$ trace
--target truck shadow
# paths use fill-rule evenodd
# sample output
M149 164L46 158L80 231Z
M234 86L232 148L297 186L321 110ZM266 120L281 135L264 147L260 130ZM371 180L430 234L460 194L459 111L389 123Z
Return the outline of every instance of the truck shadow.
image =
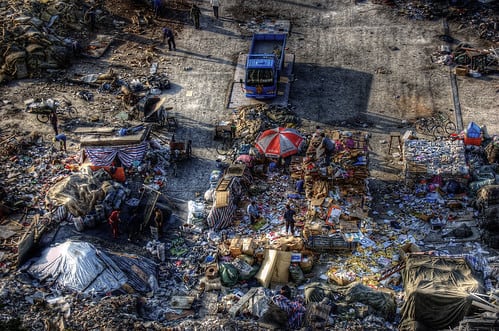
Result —
M320 123L326 123L357 120L364 115L367 111L373 77L370 73L343 68L319 66L311 63L294 63L294 75L295 79L291 85L290 98L290 103L294 105L301 118Z

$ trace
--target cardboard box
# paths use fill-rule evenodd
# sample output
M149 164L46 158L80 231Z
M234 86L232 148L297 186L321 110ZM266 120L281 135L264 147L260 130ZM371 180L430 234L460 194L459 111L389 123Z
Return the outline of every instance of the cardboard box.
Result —
M264 253L264 258L261 266L255 277L259 282L262 286L268 288L270 284L274 270L277 259L278 251L276 250L271 250L267 249Z
M242 243L242 250L243 254L246 254L252 256L254 255L254 251L256 247L256 244L253 238L243 238Z
M399 247L399 253L401 260L405 260L407 256L407 253L411 253L420 252L421 250L418 246L412 243L407 243Z
M236 257L242 254L242 239L240 238L233 238L231 241L230 248L229 248L231 256L234 257Z
M291 252L283 251L278 251L274 272L271 279L272 283L284 284L288 283L289 279L289 267L291 263Z
M468 68L465 66L456 66L455 70L455 74L459 76L466 76L468 73Z

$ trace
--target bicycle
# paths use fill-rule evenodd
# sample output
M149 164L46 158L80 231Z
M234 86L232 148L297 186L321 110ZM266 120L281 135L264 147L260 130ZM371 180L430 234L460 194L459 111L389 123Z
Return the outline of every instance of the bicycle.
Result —
M435 138L440 138L446 135L451 135L449 134L455 133L457 128L454 122L450 119L448 115L440 111L439 111L434 115L436 116L420 118L415 122L415 127L417 132L432 136Z
M66 113L69 118L73 118L77 117L78 113L77 109L73 106L71 101L65 98L64 98L62 102L60 101L49 99L38 103L38 106L41 107L41 111L36 112L36 117L39 122L43 123L47 123L50 119L51 114L54 110L57 115L66 115ZM29 104L28 108L31 106Z
M428 135L434 136L434 133L435 129L438 125L434 118L432 117L424 117L416 120L415 125L416 132Z
M435 134L436 134L440 137L444 136L444 133L448 135L456 132L457 128L454 122L450 119L449 115L448 115L441 111L440 111L436 113L435 118L437 122L437 125L435 129Z

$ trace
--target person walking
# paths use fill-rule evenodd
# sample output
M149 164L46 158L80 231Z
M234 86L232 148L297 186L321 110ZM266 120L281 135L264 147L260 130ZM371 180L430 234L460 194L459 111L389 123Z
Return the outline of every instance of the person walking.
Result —
M292 233L290 234L293 235L294 235L294 227L295 223L294 216L296 213L291 207L288 203L286 206L286 210L284 214L284 217L286 229L286 234Z
M190 11L190 15L193 20L195 28L196 29L200 29L200 15L201 13L199 8L196 4L192 4L191 10Z
M176 48L176 47L174 35L173 31L167 27L165 27L162 29L163 35L163 45L165 42L165 40L167 40L169 49L171 52L172 48L175 52Z
M112 233L114 239L116 239L118 238L119 230L119 223L121 222L120 215L120 209L118 208L114 210L113 210L109 217L108 218L108 224L110 225Z
M53 139L54 142L59 142L60 144L60 150L65 152L67 151L66 146L66 142L67 138L65 134L61 133L59 134L57 134Z
M210 3L213 9L213 12L216 19L220 18L219 17L219 11L220 1L218 0L210 0Z
M247 209L247 213L250 219L250 223L252 224L256 223L256 221L259 217L259 213L258 208L255 201L253 201L248 205Z

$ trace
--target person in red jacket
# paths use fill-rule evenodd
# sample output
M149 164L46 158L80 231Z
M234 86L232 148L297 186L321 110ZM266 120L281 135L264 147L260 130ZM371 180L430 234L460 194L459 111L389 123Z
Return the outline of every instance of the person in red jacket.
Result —
M113 238L116 239L118 238L119 227L118 225L121 220L120 217L120 209L115 209L110 215L108 219L108 222L111 227Z

